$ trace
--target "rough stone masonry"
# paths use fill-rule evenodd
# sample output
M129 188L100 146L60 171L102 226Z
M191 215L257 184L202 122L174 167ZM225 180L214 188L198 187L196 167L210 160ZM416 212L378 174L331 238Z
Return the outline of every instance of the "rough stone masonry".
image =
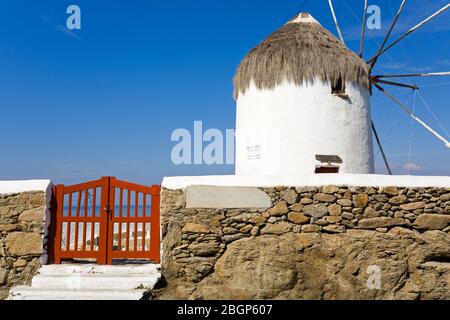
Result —
M13 286L26 284L30 283L32 278L42 263L40 261L43 251L43 241L46 200L44 192L25 192L16 194L0 195L0 300L7 297L9 289Z
M162 272L167 285L152 292L156 299L400 299L450 299L450 188L348 187L331 185L320 187L286 187L260 188L271 200L271 207L264 209L212 209L186 208L186 191L163 189L161 207L162 238L163 246ZM380 270L378 287L369 285L371 271Z

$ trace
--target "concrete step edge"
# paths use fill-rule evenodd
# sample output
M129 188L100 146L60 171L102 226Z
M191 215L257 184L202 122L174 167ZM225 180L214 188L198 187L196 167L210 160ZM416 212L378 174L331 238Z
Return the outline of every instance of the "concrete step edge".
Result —
M87 265L45 265L40 268L39 271L40 274L59 274L63 275L75 273L78 274L115 274L119 273L136 274L141 274L158 273L160 269L160 265L150 264L152 265L138 266L109 266Z
M18 286L11 289L8 300L137 300L141 299L145 292L145 289L123 290L119 289L113 290L75 290L56 288L38 289L27 286Z
M114 290L108 289L94 289L76 290L66 289L55 287L50 287L43 289L34 288L30 286L16 286L11 289L10 293L19 292L50 292L48 293L59 292L76 293L78 294L83 292L86 293L140 293L140 292L144 293L147 289L112 289Z
M72 274L38 274L33 277L33 279L38 278L48 279L51 278L59 279L70 278L83 278L87 279L91 278L96 279L118 278L135 279L151 279L159 276L159 273L149 274L119 274L121 273L113 274L98 274L94 273L88 274L79 274L76 273Z
M55 288L59 288L73 290L82 290L103 289L118 290L116 289L130 290L138 288L153 288L159 279L161 275L152 275L143 277L141 276L124 276L120 277L114 276L85 276L87 275L79 276L45 276L37 275L32 280L32 287L38 289Z

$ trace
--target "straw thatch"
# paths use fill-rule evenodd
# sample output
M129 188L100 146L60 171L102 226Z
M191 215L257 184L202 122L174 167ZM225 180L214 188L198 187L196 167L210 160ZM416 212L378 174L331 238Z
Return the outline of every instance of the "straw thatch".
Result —
M316 78L336 84L340 78L347 82L355 81L361 85L370 88L369 69L367 64L341 42L332 34L317 23L300 23L295 22L287 24L271 35L255 48L249 52L240 64L234 79L234 93L235 99L240 92L244 94L253 80L258 89L271 89L287 80L299 85L305 82L313 82Z

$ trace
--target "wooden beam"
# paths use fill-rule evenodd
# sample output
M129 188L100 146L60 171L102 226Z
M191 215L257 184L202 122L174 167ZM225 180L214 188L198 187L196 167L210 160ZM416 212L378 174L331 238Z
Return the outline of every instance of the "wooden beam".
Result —
M341 41L345 44L345 42L340 28L336 17L333 5L332 0L328 0L330 8L333 18L335 24Z
M367 18L367 12L368 4L368 0L364 0L364 12L363 16L362 29L360 45L360 51L359 55L361 59L363 56L364 41L365 35L365 30Z
M409 88L414 90L418 90L419 89L418 87L414 85L406 84L390 81L383 80L379 79L372 79L372 82L375 83L379 83L396 86L401 87Z
M372 130L376 139L376 141L381 153L386 167L389 174L390 175L392 175L392 172L388 163L387 158L384 151L376 129L373 121L371 122Z
M433 73L425 73L407 74L403 74L383 75L376 75L372 77L378 79L383 78L391 78L410 77L423 77L442 76L450 76L450 72L437 72Z
M381 55L387 51L406 37L434 18L444 12L448 9L450 8L450 4L448 4L442 8L409 30L403 35L396 40L391 44L377 53L376 55L366 62L372 66L374 64L373 61L374 61Z
M403 0L397 13L384 40L382 44L377 52L377 55L381 54L380 53L384 48L397 22L397 21L401 14L403 10L406 0ZM370 64L371 69L373 68L377 61L378 57L371 61Z

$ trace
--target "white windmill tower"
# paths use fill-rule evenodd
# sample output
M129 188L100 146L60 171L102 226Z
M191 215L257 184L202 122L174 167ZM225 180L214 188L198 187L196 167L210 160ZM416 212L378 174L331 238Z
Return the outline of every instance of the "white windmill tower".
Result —
M404 0L381 47L373 58L365 62L362 58L366 13L364 17L361 41L361 51L359 56L346 47L334 13L332 1L328 0L340 37L339 41L307 13L301 13L270 36L248 53L239 66L234 81L237 106L236 137L236 175L271 175L296 177L317 173L348 173L369 174L374 172L374 160L372 142L372 130L389 171L391 172L371 118L370 97L374 86L401 107L415 120L450 147L450 143L421 120L381 86L385 84L418 89L414 86L385 80L384 78L391 77L446 75L450 73L440 73L409 75L372 76L371 73L378 57L421 26L449 8L449 4L417 25L391 44L386 46L388 40L406 1ZM365 1L365 13L367 10L367 1Z

